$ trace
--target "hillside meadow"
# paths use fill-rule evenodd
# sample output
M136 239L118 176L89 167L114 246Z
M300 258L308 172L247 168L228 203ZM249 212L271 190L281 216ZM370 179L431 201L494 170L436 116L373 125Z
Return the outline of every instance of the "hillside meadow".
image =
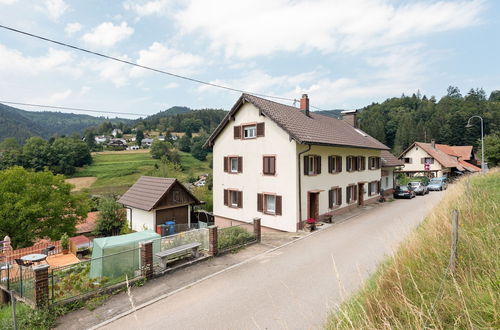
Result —
M73 179L80 178L91 183L90 187L81 187L92 194L123 194L129 187L135 183L138 178L151 172L160 161L152 158L148 150L138 150L134 151L119 151L99 152L93 154L93 163L79 170L69 178ZM189 153L179 152L181 160L182 171L176 171L173 176L185 183L191 178L195 178L202 174L212 172L207 161L200 161L195 158Z
M498 243L500 239L499 221L500 217L500 170L495 169L484 175L479 174L463 178L449 187L447 194L443 200L417 229L367 283L360 292L333 312L326 324L326 329L500 329L499 311L500 295L500 247ZM454 274L449 269L451 234L451 210L459 210L458 257Z

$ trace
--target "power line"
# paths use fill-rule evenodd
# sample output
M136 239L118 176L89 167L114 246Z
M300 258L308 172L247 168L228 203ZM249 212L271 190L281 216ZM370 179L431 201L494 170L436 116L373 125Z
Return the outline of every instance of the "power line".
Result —
M97 113L112 114L128 115L143 116L150 116L146 114L120 112L110 111L98 110L81 108L67 107L60 106L46 105L27 103L16 102L10 101L6 101L0 100L0 103L10 104L14 105L18 105L36 107L49 108L56 109L69 110L87 112Z
M45 41L50 42L55 44L101 57L130 65L155 72L164 74L189 81L214 87L228 90L241 93L246 93L251 94L257 96L288 101L297 101L294 99L286 98L259 93L255 93L236 88L208 82L173 73L143 65L142 65L118 58L79 47L62 42L51 39L27 32L6 26L0 24L0 28L8 30Z

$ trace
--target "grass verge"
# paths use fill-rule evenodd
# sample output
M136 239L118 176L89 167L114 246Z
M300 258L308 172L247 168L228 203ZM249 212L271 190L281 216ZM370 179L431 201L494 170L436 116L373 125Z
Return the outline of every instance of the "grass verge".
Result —
M499 313L500 293L500 247L499 243L500 195L500 170L493 170L488 174L464 178L450 187L447 195L440 204L387 262L381 266L377 272L359 293L344 304L329 317L326 325L326 329L422 329L426 328L439 329L500 329ZM451 213L453 209L459 210L459 233L457 266L454 274L446 270L449 262L451 239Z

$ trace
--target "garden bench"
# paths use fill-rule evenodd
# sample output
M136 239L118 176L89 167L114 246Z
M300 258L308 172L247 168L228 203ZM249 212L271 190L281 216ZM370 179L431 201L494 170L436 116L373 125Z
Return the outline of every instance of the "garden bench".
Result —
M202 243L193 242L193 243L186 244L172 248L170 249L155 253L155 256L160 258L161 262L160 265L165 269L169 260L172 256L184 256L190 254L198 258L198 250Z

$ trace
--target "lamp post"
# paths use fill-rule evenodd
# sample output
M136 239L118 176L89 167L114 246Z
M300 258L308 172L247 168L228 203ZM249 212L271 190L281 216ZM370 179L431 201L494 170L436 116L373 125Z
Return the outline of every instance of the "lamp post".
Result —
M481 116L475 115L468 119L467 125L464 127L468 128L472 127L471 123L471 119L475 118L479 118L481 122L481 149L482 153L481 158L481 171L482 173L486 172L485 166L484 151L484 144L483 125L483 119Z

